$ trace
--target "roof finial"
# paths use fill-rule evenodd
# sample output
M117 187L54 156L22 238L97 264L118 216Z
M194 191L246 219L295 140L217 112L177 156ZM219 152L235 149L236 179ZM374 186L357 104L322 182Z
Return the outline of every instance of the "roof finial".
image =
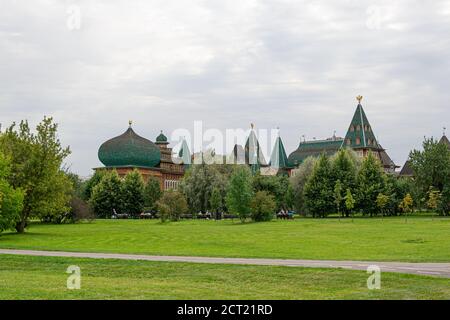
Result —
M361 104L361 100L363 99L363 96L359 95L356 97L356 98L359 104Z
M251 123L251 129L254 129L254 125L255 124Z
M444 125L443 130L443 136L446 136L446 129L447 129Z
M129 120L129 127L133 126L132 125L132 120Z
M281 127L277 126L277 132L279 138L280 136L280 128Z

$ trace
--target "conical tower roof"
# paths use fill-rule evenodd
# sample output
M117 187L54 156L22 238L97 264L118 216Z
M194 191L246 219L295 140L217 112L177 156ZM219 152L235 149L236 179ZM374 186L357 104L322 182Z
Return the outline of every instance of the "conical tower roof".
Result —
M362 96L357 96L358 104L350 125L347 133L343 142L343 147L350 147L354 149L362 148L369 149L381 149L377 141L374 133L363 108L361 104Z
M192 163L191 158L191 154L186 140L184 139L183 139L181 148L179 152L179 157L181 158L184 165L189 165Z
M245 160L246 164L250 165L253 173L256 173L259 169L261 165L265 166L266 162L264 156L262 152L255 132L253 128L253 124L248 138L246 142L245 149Z
M270 162L270 166L277 169L289 167L288 160L284 146L284 145L280 136L278 136L275 143L271 156Z

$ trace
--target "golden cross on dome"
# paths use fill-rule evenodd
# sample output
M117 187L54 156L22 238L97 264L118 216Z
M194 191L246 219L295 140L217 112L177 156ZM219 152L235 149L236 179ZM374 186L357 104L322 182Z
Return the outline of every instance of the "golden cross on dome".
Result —
M356 98L359 103L361 103L361 101L363 98L364 97L360 95L359 94Z
M132 120L129 120L129 125L131 128L132 124Z

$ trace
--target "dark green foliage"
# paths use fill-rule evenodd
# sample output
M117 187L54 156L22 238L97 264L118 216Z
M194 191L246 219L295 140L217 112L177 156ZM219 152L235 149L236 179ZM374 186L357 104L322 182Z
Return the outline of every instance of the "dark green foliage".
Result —
M432 139L425 139L423 143L423 151L413 150L410 154L410 165L414 172L415 181L420 193L420 197L416 196L415 200L426 198L426 194L430 188L434 188L442 193L442 205L441 209L443 213L448 214L450 213L449 205L450 201L450 150L448 146L431 138Z
M221 192L219 188L215 187L212 192L210 199L210 203L211 209L213 213L220 213L223 208L223 198L221 194Z
M211 211L210 197L214 188L218 188L222 196L222 201L223 203L226 192L227 184L227 175L223 171L224 169L219 166L213 165L199 164L201 165L193 165L185 175L180 186L180 190L186 197L189 207L193 213Z
M2 153L0 153L0 233L5 230L12 229L19 220L21 211L23 207L23 202L24 196L23 191L19 189L15 189L8 183L7 179L10 173L10 163L8 159L4 157Z
M275 197L267 191L257 191L251 201L251 217L253 221L259 222L264 221L268 221L272 220L276 209L276 204Z
M86 181L84 185L84 189L82 194L82 198L87 201L91 199L93 188L98 184L99 184L103 176L104 174L105 176L106 171L102 170L96 170L94 174L90 179Z
M309 179L313 172L315 164L318 160L312 157L308 157L299 167L296 171L294 175L290 178L291 191L291 197L292 205L296 212L300 214L304 214L307 209L305 204L304 189L306 183Z
M240 220L243 222L250 216L251 210L250 206L253 194L252 185L252 174L249 168L243 165L240 165L235 168L235 170L231 176L227 190L227 194L226 199L227 207L230 213L234 214L239 216Z
M168 220L173 221L178 221L181 215L188 213L188 207L187 202L183 194L177 191L169 190L164 192L161 198L158 202L158 209L162 223Z
M357 171L355 161L352 157L348 149L341 149L332 160L332 169L334 178L336 182L340 181L341 192L344 192L348 189L352 190L355 188ZM335 204L341 209L344 209L345 214L348 215L349 213L345 208L344 197L340 197L340 202Z
M122 183L121 189L122 209L123 213L127 213L133 217L136 217L143 212L145 199L144 195L144 191L145 187L143 179L141 175L137 170L132 170L134 171L128 173Z
M335 182L334 182L332 169L330 161L328 157L324 155L322 155L314 167L313 173L306 183L304 191L305 193L305 204L308 211L310 213L315 217L317 216L324 217L331 213L333 213L335 209L334 202L334 192Z
M379 194L384 192L384 173L378 159L370 152L369 155L364 159L357 177L357 187L356 196L357 206L363 213L372 215L378 213L379 209L377 206L377 198Z
M11 160L11 173L8 178L9 184L16 189L22 189L25 195L19 219L15 227L19 233L23 232L30 218L48 219L69 211L68 205L72 194L72 182L61 168L64 160L70 153L69 148L63 148L57 136L57 126L51 118L45 117L36 127L36 133L31 132L27 121L22 121L17 129L14 123L0 137L0 151Z
M114 210L118 213L122 213L122 190L121 181L116 171L115 170L105 173L100 181L93 189L91 198L90 203L96 216L102 218L109 218L114 214Z
M272 176L264 176L260 174L256 174L253 178L253 186L254 192L262 191L266 191L270 194L273 195L276 202L276 206L277 210L286 209L288 208L288 203L289 199L287 197L289 185L289 179L286 175Z
M150 210L154 210L157 206L157 202L160 198L162 196L162 192L161 188L160 183L157 178L151 177L150 177L145 185L144 196L145 202L144 200L145 207L149 209Z

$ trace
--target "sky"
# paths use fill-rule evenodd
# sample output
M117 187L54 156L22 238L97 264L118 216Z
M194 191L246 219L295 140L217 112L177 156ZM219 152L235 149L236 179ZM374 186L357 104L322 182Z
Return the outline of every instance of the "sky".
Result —
M398 165L403 165L411 149L420 148L424 136L440 138L444 127L450 128L450 0L403 0L377 1L355 0L330 1L320 0L241 0L237 1L211 0L33 0L0 0L0 123L5 127L26 118L34 127L44 116L51 116L59 125L59 137L63 145L69 145L72 152L66 162L72 171L86 177L92 173L92 168L101 166L97 156L98 147L105 141L124 132L132 119L135 132L153 141L162 129L170 139L173 132L181 128L193 131L195 121L202 121L204 129L248 129L251 123L268 130L278 127L288 154L296 149L303 135L308 139L322 139L334 135L345 136L357 104L355 97L362 94L365 112L380 143Z

